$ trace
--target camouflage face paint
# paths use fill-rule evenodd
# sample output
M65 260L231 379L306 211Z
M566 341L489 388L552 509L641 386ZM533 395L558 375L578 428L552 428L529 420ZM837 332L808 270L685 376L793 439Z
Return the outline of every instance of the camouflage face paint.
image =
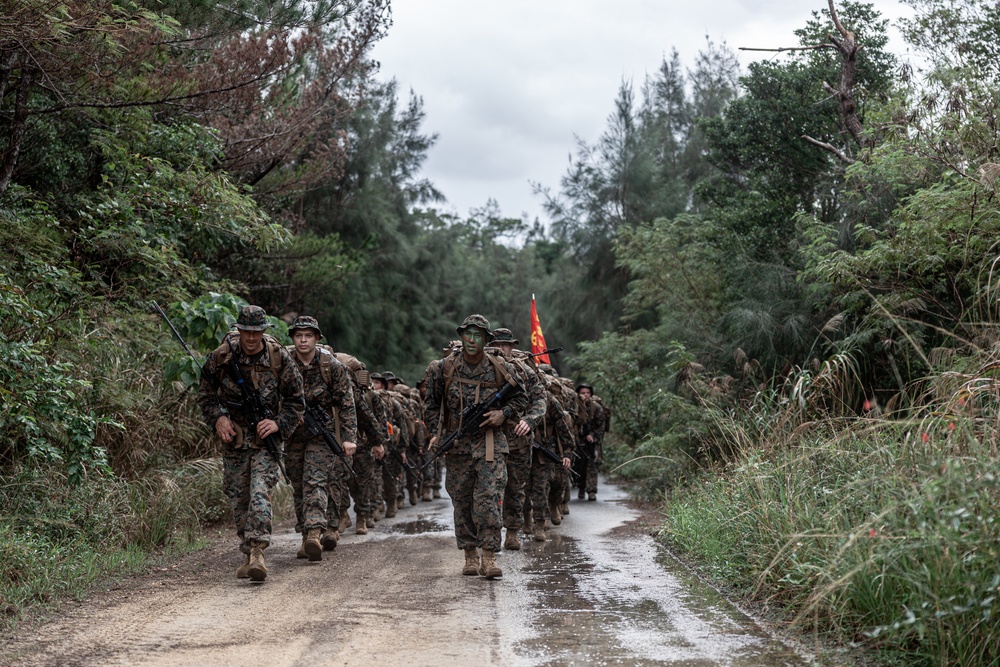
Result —
M480 356L485 348L486 336L482 330L474 326L469 326L461 332L463 347L464 354L472 359Z

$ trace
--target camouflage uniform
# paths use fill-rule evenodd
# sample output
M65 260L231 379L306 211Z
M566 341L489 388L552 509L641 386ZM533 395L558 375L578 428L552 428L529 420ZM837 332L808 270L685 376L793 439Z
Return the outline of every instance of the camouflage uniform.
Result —
M524 436L515 436L514 429L519 420L507 420L504 425L504 433L508 440L510 449L506 461L508 475L503 504L503 524L506 529L515 533L523 527L526 489L530 473L532 452L531 443L533 431ZM528 402L528 408L522 419L527 422L532 431L542 423L546 410L545 389L532 363L532 356L515 351L510 361L517 371L516 380L524 387ZM494 343L509 343L515 345L519 343L509 329L499 328L494 331Z
M301 376L287 352L274 338L264 335L262 352L249 357L241 350L238 332L230 332L220 347L209 354L203 368L198 400L205 421L214 432L218 419L225 414L231 419L237 434L232 441L223 445L224 491L231 501L234 521L241 544L240 550L249 556L252 546L266 547L270 541L272 516L271 491L279 477L278 463L269 453L242 411L235 406L242 404L242 394L234 378L235 370L230 362L231 355L235 354L241 370L243 379L252 391L256 390L278 426L277 439L282 440L290 439L303 417L303 388ZM250 305L241 311L239 321L249 321L255 328L246 327L253 331L264 331L268 325L263 309Z
M580 419L578 428L579 442L578 448L581 453L576 462L576 470L579 476L577 481L580 499L586 491L589 499L595 497L597 492L599 468L603 458L602 443L605 427L605 414L603 408L593 398L585 399L580 396ZM593 436L594 442L589 444L586 440L587 435ZM579 388L587 387L593 391L589 385L581 384Z
M452 500L457 547L467 552L481 546L484 551L497 552L501 546L502 506L507 477L505 459L509 446L502 429L486 428L473 435L458 439L447 455L446 488ZM506 381L503 374L515 379L517 370L501 357L484 354L478 365L470 366L461 352L455 352L441 364L428 366L426 408L426 419L429 432L437 434L440 424L442 436L459 428L459 418L465 408L487 399L492 391L498 390ZM509 399L503 409L508 420L518 418L528 404L522 392ZM488 319L474 314L459 329L460 334L467 326L475 326L490 334Z
M314 435L304 426L298 429L288 443L286 453L286 463L289 476L293 484L297 531L304 532L314 528L326 529L328 525L327 513L331 490L337 505L346 481L347 469L320 435ZM356 442L358 425L353 391L348 369L325 347L317 346L315 356L309 365L304 364L294 353L294 346L289 346L289 351L302 377L306 402L310 406L317 406L331 418L326 425L339 442Z
M338 353L338 359L350 368L354 391L359 433L358 448L352 459L352 466L357 476L348 478L348 483L341 488L336 496L330 495L338 499L336 511L340 514L346 513L353 496L354 500L355 512L363 518L373 513L376 495L376 461L372 452L372 447L385 446L388 439L384 407L371 388L368 374L363 364L354 357L343 353ZM327 515L334 516L332 509Z
M402 480L403 468L396 456L402 458L409 436L409 431L407 425L407 417L399 396L394 392L387 390L378 390L377 393L386 407L388 419L392 426L393 434L390 438L390 446L395 454L388 453L382 460L381 470L382 488L382 497L386 504L386 517L395 516L398 499L402 497Z
M539 443L564 459L572 456L575 439L570 428L570 419L553 390L559 390L551 383L552 390L546 389L546 411L541 423L534 433ZM528 487L533 522L537 534L538 528L544 528L546 518L551 520L550 505L552 480L561 474L562 468L551 461L540 452L536 451L532 455Z

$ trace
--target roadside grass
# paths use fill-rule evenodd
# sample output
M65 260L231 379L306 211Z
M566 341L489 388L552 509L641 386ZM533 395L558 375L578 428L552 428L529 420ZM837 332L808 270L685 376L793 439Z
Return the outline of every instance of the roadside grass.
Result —
M760 405L720 425L727 449L738 453L666 494L661 539L694 560L706 573L735 587L741 595L783 612L798 629L870 647L886 660L918 665L983 665L1000 663L1000 461L997 454L997 393L989 372L972 377L942 376L928 383L927 401L909 417L862 419L812 413L794 405Z
M168 484L146 480L131 482L111 476L97 474L76 485L65 484L65 475L56 469L25 465L0 477L0 506L5 507L0 522L0 629L11 629L30 612L57 605L67 599L82 599L96 583L109 576L119 577L141 571L152 555L198 548L202 515L197 514L209 487L221 490L221 474L214 465L182 466Z

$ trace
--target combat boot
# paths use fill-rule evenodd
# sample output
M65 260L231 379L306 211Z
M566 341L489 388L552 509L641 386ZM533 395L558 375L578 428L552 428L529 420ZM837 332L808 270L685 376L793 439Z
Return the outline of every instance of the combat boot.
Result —
M517 530L508 528L506 534L504 548L506 550L520 550L521 546L517 534Z
M475 576L479 574L480 562L480 557L476 548L465 548L465 564L463 568L462 575Z
M440 490L438 489L434 489L433 492L433 498L436 499L440 499L441 497Z
M583 500L585 496L585 492L584 488L579 488L578 491L578 498L579 500Z
M366 527L370 529L374 528L374 526L376 519L371 515L366 515L365 517L365 521Z
M356 518L356 534L361 535L366 535L368 532L368 528L365 514L358 514Z
M313 528L308 530L303 545L309 560L314 562L322 560L322 546L320 542L320 528Z
M563 517L568 516L570 512L569 502L565 502L560 505L560 511Z
M309 558L306 549L306 536L304 533L303 535L302 541L298 550L296 554L296 559L304 559Z
M497 564L495 552L484 548L482 552L481 564L479 574L489 579L499 578L502 577L502 572Z
M417 496L417 492L415 487L408 488L408 497L410 505L416 505L418 501Z
M547 540L545 531L544 524L540 523L534 523L533 536L534 541L539 542L543 542Z
M340 523L338 529L341 533L345 532L347 528L352 525L352 521L350 517L347 508L341 511Z
M250 556L248 553L245 557L245 562L238 568L236 576L241 579L249 578Z
M550 505L551 523L557 526L561 524L562 520L562 515L560 509L558 505Z
M323 550L327 551L331 551L335 549L338 543L340 535L339 531L335 529L333 530L327 529L323 534L321 540Z
M251 546L251 551L249 560L248 573L250 580L256 582L261 582L265 580L267 575L267 570L264 559L263 552L263 547L262 543L254 541Z
M423 491L421 500L424 502L430 502L432 499L431 495L431 491L429 488L425 488Z
M402 510L405 506L405 498L401 495L397 497L396 502L396 506L397 510Z
M596 501L596 493L594 492L589 492L588 495L587 500L590 501Z
M397 513L397 507L395 499L387 505L387 509L385 514L385 518L394 518Z

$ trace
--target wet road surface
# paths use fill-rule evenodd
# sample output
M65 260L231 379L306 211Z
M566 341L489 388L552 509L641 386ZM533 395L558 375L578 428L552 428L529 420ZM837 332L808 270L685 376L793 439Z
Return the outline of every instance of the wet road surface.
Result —
M464 561L451 532L451 503L446 499L406 507L393 519L384 519L366 536L356 536L350 528L339 547L318 564L294 559L300 537L288 529L279 533L267 553L268 581L256 586L233 576L240 559L230 541L70 608L55 621L25 630L4 643L0 665L141 665L156 666L203 665L320 666L331 665L465 665L554 666L563 665L788 666L808 663L663 553L650 536L626 525L640 516L626 505L623 491L604 483L597 503L572 500L570 513L543 544L524 539L522 550L499 555L505 577L494 581L459 575Z

